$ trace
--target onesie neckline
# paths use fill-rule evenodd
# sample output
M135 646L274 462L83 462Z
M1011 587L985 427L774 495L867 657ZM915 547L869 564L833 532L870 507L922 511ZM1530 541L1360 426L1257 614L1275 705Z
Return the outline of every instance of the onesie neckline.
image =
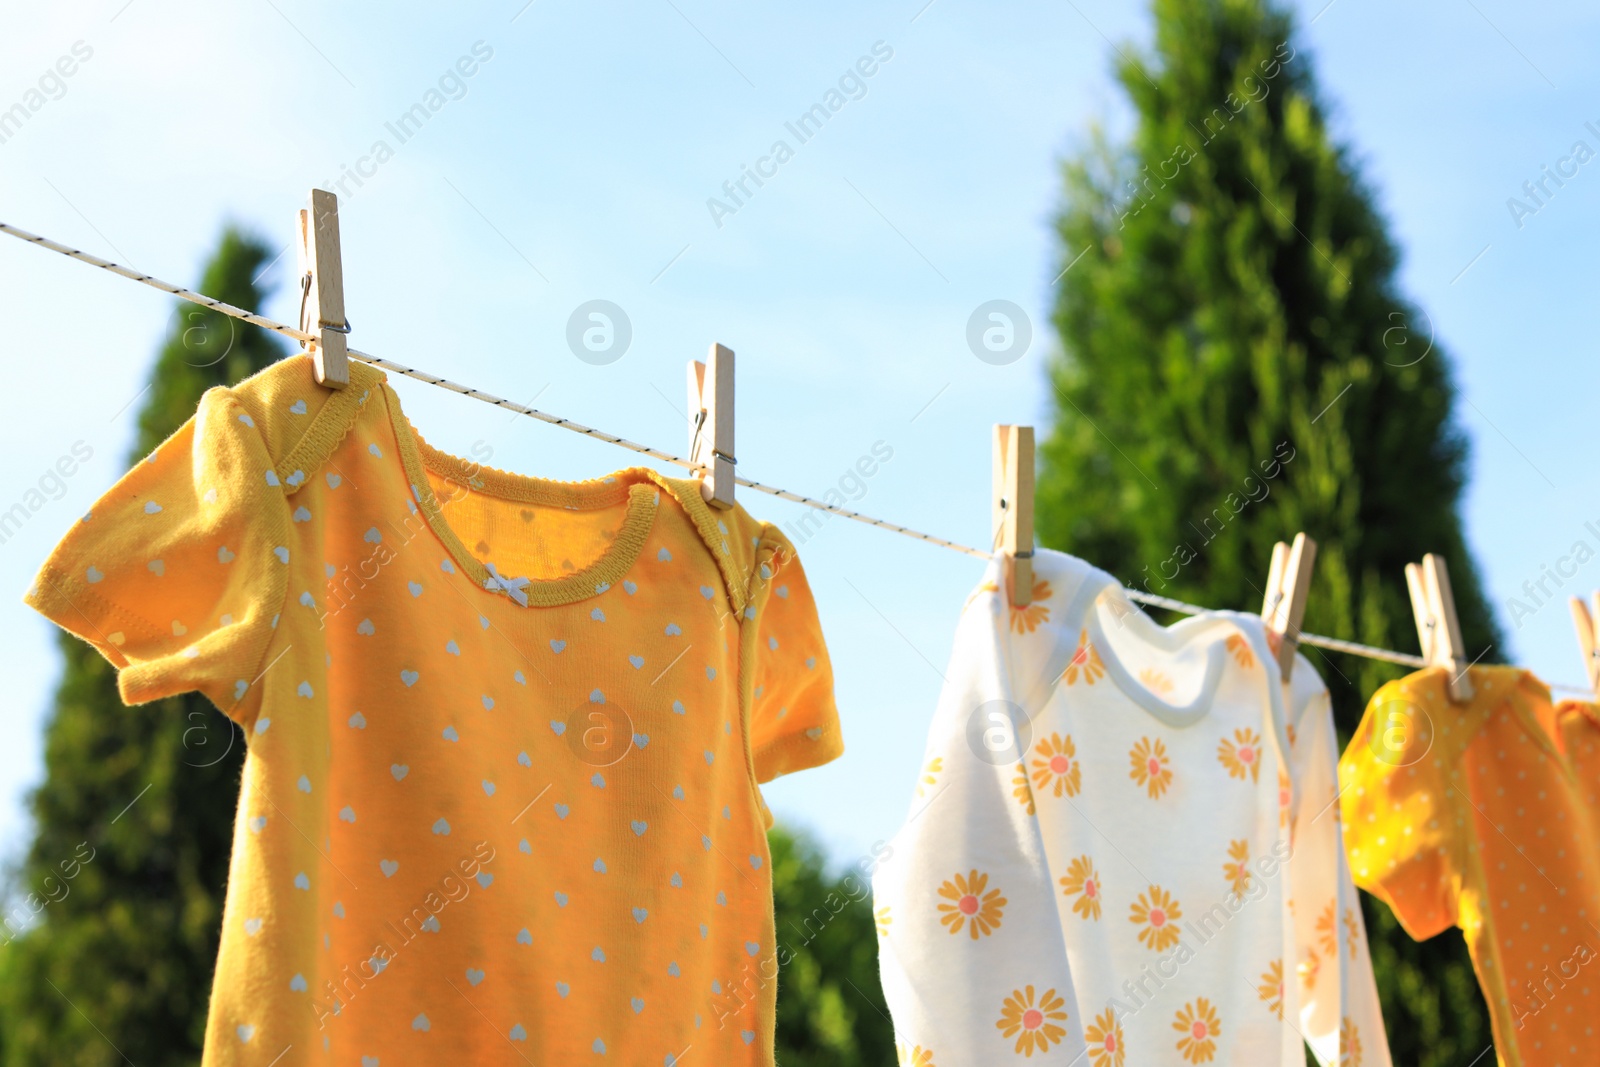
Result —
M551 607L577 602L600 594L625 576L637 559L652 528L662 492L648 470L630 467L595 479L569 482L497 470L444 452L427 443L405 415L394 392L385 381L383 385L403 465L420 512L453 561L480 589L524 607ZM505 580L516 576L492 574L484 562L471 553L448 522L426 476L431 472L472 492L501 501L577 509L605 507L627 499L627 511L614 540L603 553L581 569L558 578Z

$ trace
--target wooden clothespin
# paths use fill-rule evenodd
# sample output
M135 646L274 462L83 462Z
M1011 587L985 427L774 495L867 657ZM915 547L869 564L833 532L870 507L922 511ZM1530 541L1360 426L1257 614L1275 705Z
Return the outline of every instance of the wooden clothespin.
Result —
M1262 612L1262 617L1269 631L1277 636L1277 657L1283 682L1288 682L1291 678L1317 550L1316 542L1300 532L1295 535L1292 547L1284 542L1277 542L1274 547Z
M1572 597L1570 603L1579 643L1591 687L1600 696L1600 651L1596 647L1596 621L1600 619L1600 591L1593 594L1594 614L1580 597Z
M1025 607L1031 603L1033 588L1035 466L1034 461L1034 427L999 424L994 427L992 462L992 512L995 546L1008 557L1009 601L1013 607Z
M1474 694L1474 688L1468 675L1464 645L1445 560L1440 556L1429 552L1420 564L1407 564L1406 575L1423 656L1430 666L1444 667L1448 673L1448 693L1451 700L1458 703L1470 700Z
M733 508L736 464L734 445L734 387L735 353L720 344L712 343L706 362L690 361L688 368L688 407L691 421L690 430L689 461L694 465L694 472L701 480L701 494L708 504L719 509Z
M332 388L343 388L349 381L347 336L350 328L345 314L337 200L334 193L312 188L307 208L299 210L298 244L302 295L299 328L317 338L305 345L313 360L317 382Z

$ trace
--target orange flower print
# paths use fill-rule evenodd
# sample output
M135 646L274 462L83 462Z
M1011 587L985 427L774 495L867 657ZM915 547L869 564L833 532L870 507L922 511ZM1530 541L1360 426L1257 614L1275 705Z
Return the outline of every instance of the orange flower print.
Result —
M890 906L886 905L876 909L874 913L874 920L879 938L886 937L893 920Z
M1022 607L1010 605L1010 627L1016 633L1033 633L1039 626L1050 618L1050 609L1043 602L1051 596L1051 589L1048 581L1038 581L1033 585L1031 603Z
M1012 795L1024 808L1027 815L1031 816L1035 814L1035 804L1032 790L1030 786L1026 770L1022 763L1017 763L1015 770L1015 775L1012 780Z
M1177 900L1159 886L1151 885L1147 893L1142 893L1130 908L1130 921L1140 926L1137 938L1153 951L1162 952L1179 942L1181 936L1175 922L1183 916Z
M1125 1051L1122 1027L1115 1017L1114 1010L1109 1009L1097 1018L1085 1031L1085 1039L1091 1059L1091 1067L1124 1067Z
M1173 777L1164 742L1158 738L1153 741L1143 736L1130 751L1130 777L1139 785L1145 787L1151 799L1157 799L1168 789Z
M1234 634L1227 638L1225 646L1242 668L1249 669L1253 667L1255 660L1249 644L1242 635Z
M1232 892L1241 896L1248 891L1252 872L1248 866L1249 848L1247 839L1232 840L1228 851L1229 861L1223 864L1224 876L1229 881Z
M1318 943L1327 957L1335 957L1339 954L1338 933L1336 926L1336 904L1331 899L1324 910L1320 913L1315 925Z
M1084 629L1080 634L1080 641L1071 659L1062 673L1062 678L1068 686L1075 684L1081 676L1086 684L1093 685L1105 672L1104 664L1097 650L1087 637L1087 633Z
M1015 1049L1017 1053L1031 1057L1035 1051L1047 1053L1052 1045L1060 1043L1066 1032L1059 1023L1068 1019L1064 1001L1053 988L1046 991L1035 1001L1035 988L1029 984L1022 990L1016 990L1004 1000L1001 1018L995 1023L1007 1040L1018 1034Z
M896 1044L897 1067L936 1067L931 1050L925 1049L920 1046L908 1046L901 1044Z
M1102 884L1090 858L1086 855L1075 858L1070 862L1067 874L1059 880L1064 895L1075 898L1071 908L1075 913L1086 919L1098 921L1102 914Z
M971 604L979 597L985 593L995 593L999 591L999 586L993 582L984 582L972 592L964 603L962 609L963 614Z
M1201 997L1186 1005L1177 1012L1172 1027L1182 1035L1175 1046L1189 1063L1211 1062L1216 1050L1216 1040L1220 1031L1220 1021L1214 1008L1206 998Z
M1170 694L1175 688L1175 684L1171 677L1164 672L1154 667L1146 667L1141 670L1138 676L1139 680L1151 691L1162 696Z
M1278 773L1279 797L1279 827L1288 827L1293 795L1291 782L1285 770L1280 765ZM1334 809L1337 815L1337 805Z
M1003 909L1008 902L997 888L984 892L988 882L988 875L972 870L969 876L957 874L939 886L938 895L950 903L939 903L940 920L952 934L959 934L965 926L973 940L989 935L1000 926Z
M1339 1032L1340 1052L1339 1067L1361 1067L1363 1055L1358 1026L1348 1017L1343 1017Z
M1320 969L1321 957L1313 950L1307 949L1306 958L1297 965L1297 973L1301 983L1308 992L1314 989Z
M1232 778L1258 781L1261 762L1260 735L1248 728L1234 730L1233 739L1225 738L1218 743L1217 758Z
M1081 770L1074 743L1070 735L1063 737L1052 734L1038 742L1034 749L1036 758L1032 761L1034 786L1041 791L1052 789L1055 797L1078 795L1081 783Z
M1268 1010L1274 1013L1279 1020L1283 1020L1285 989L1283 975L1283 965L1281 960L1274 960L1261 976L1257 988L1259 999L1267 1005Z
M1345 928L1345 942L1352 960L1357 959L1360 936L1360 926L1355 911L1350 908L1346 908L1343 913L1343 924Z
M1266 633L1266 639L1272 654L1275 658L1280 655L1282 643L1282 635L1273 629L1268 629Z
M917 794L919 798L925 795L927 789L936 784L938 775L943 769L943 757L933 757L924 767L918 781Z

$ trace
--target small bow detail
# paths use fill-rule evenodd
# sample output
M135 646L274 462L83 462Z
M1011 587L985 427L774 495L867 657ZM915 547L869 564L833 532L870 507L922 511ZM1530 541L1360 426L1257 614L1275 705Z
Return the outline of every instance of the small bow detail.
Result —
M528 603L528 597L525 588L531 583L527 577L517 577L507 578L500 575L493 563L487 563L486 568L490 576L486 581L485 589L503 591L509 595L521 606L527 607Z

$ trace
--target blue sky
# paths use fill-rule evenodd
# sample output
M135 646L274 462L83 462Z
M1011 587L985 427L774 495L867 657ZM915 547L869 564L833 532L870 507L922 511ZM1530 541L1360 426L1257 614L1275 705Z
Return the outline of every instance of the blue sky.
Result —
M1124 131L1129 114L1109 76L1114 46L1142 48L1150 29L1142 4L821 3L784 11L700 0L387 6L355 11L291 0L212 5L100 0L17 13L0 43L0 110L41 103L0 145L0 219L190 285L225 222L239 222L282 247L309 186L345 180L341 217L352 345L666 449L683 448L684 363L718 340L739 353L738 455L747 476L818 496L878 446L894 453L865 484L860 509L969 544L988 542L989 425L1044 420L1051 282L1066 264L1051 235L1059 163L1097 125ZM1585 440L1597 370L1592 250L1600 236L1600 162L1587 163L1520 221L1506 204L1583 141L1600 152L1599 11L1575 3L1433 0L1399 7L1370 0L1301 3L1299 45L1317 68L1339 135L1353 150L1404 252L1403 283L1458 372L1461 420L1474 445L1467 527L1518 658L1554 682L1583 677L1564 596L1600 586L1600 559L1588 562L1553 601L1513 624L1505 602L1582 540L1600 551L1600 476ZM0 854L15 855L28 838L22 798L41 775L41 725L59 669L48 625L19 603L33 572L64 529L120 474L149 360L173 317L170 299L62 258L8 240L0 243L10 399L1 427L0 511L18 501L80 441L94 457L0 549L0 633L9 695L0 767ZM812 829L843 862L893 834L904 816L960 604L982 571L980 561L835 519L802 547L835 661L848 752L838 763L768 787L779 817ZM431 442L459 454L486 440L498 467L568 479L628 465L627 453L398 379L409 416ZM1022 306L1035 327L1027 355L1001 367L977 360L965 341L972 310L996 298ZM633 329L628 351L605 366L576 359L565 340L572 311L596 298L621 306ZM803 143L785 128L837 88L845 104ZM292 251L265 278L278 286L267 312L291 320ZM445 103L403 141L388 127L433 90ZM769 175L728 212L707 207L749 168ZM751 511L782 523L798 507L746 492Z

